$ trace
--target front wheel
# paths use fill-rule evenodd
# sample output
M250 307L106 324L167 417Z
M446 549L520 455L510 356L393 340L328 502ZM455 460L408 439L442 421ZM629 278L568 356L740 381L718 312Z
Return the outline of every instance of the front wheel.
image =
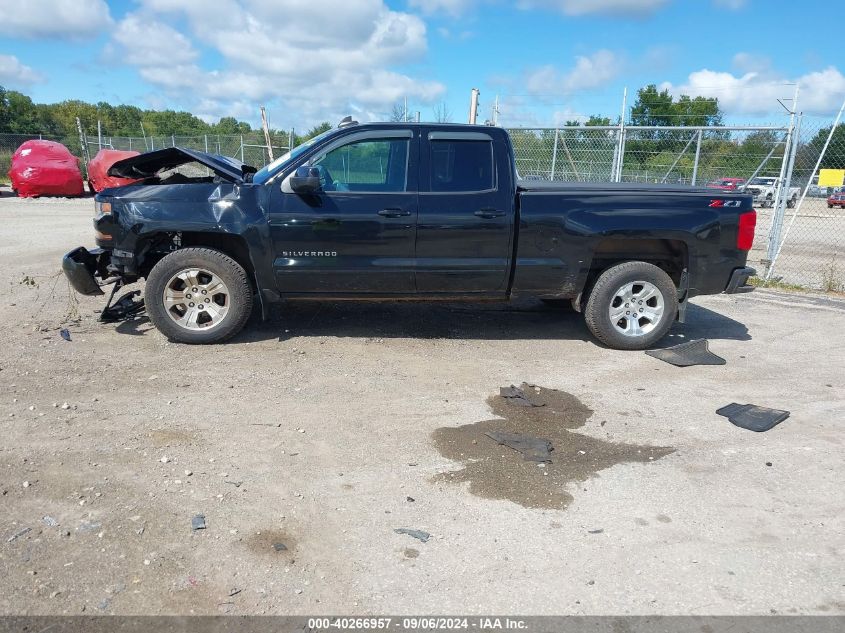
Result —
M185 248L168 254L155 265L148 276L145 291L145 303L151 322L171 341L192 344L216 343L226 340L241 330L252 312L253 294L247 273L241 265L220 251L207 248Z
M666 334L674 322L678 309L677 289L668 274L656 266L645 262L632 261L616 265L606 270L599 276L590 293L584 312L586 324L595 337L611 348L623 350L639 350L649 348Z

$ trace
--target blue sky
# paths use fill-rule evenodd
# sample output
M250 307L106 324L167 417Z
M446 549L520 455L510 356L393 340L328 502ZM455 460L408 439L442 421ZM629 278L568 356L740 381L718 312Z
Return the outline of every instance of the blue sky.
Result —
M466 120L471 87L481 89L481 119L489 118L497 94L502 125L547 126L592 114L618 117L624 86L632 92L650 82L674 92L720 98L728 122L782 122L784 113L776 99L791 99L796 82L800 86L799 109L812 114L833 115L845 97L845 59L840 38L827 37L831 3L806 0L799 7L785 0L521 0L515 3L496 0L214 0L33 0L0 2L0 83L31 95L39 103L73 98L189 110L211 120L228 114L257 123L259 104L267 106L273 128L305 127L350 113L363 120L386 118L394 103L408 101L410 110L430 120L435 106L443 103L457 122Z

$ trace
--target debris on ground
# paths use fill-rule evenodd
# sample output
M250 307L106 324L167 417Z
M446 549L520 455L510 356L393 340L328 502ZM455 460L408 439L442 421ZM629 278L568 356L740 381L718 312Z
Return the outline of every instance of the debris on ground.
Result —
M604 532L604 529L600 528L599 529L589 530L588 531L589 534L600 534Z
M282 551L286 551L289 549L288 548L284 543L280 542L276 542L272 544L273 549L278 552Z
M83 521L77 529L78 531L85 532L90 532L99 531L102 527L101 523L97 522L93 522Z
M530 407L540 407L545 406L545 403L533 401L523 389L512 385L509 387L504 387L500 388L500 395L507 403L515 406ZM530 387L532 385L526 385Z
M59 522L51 516L47 515L41 518L45 526L51 527L55 527L59 526Z
M709 351L709 342L705 339L697 339L666 348L650 350L644 352L650 356L679 367L702 365L725 365L727 360Z
M424 531L415 529L403 528L397 528L393 531L398 534L405 534L419 540L424 543L428 541L431 535Z
M728 418L735 426L756 432L764 432L771 429L789 417L790 411L772 409L749 404L732 403L717 410L717 414Z
M60 330L60 336L66 341L70 342L72 339L71 340L71 335L68 329L64 328Z
M11 536L7 539L7 543L11 543L31 531L31 527L27 527L20 530Z
M191 527L192 531L194 531L206 529L206 521L204 515L195 515L192 519L191 523Z
M135 290L126 293L119 298L114 304L104 309L100 316L100 321L106 323L112 323L133 318L145 310L145 304L143 298L135 300L135 297L140 296L141 290Z
M549 440L522 434L499 431L489 431L484 434L489 437L501 445L504 445L522 454L524 460L529 461L548 463L552 462L550 453L554 450L552 444Z

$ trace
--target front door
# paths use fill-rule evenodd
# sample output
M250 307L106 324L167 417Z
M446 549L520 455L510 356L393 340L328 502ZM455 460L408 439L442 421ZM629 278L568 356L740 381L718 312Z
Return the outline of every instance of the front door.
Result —
M284 185L275 187L271 196L270 227L274 250L274 268L279 291L283 294L409 294L414 292L413 261L417 211L417 141L410 130L386 130L357 133L340 139L309 160L307 164L318 169L321 177L321 191L310 196L285 191Z
M438 294L480 294L503 295L507 289L512 247L514 194L508 188L509 178L498 178L498 174L510 168L502 158L510 154L505 146L494 148L494 140L484 132L429 132L426 144L422 144L419 213L417 228L416 259L417 266L416 285L419 293Z

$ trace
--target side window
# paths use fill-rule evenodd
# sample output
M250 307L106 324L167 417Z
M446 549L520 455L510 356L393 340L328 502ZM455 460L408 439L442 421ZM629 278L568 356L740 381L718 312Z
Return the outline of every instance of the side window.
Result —
M494 170L492 142L480 140L431 140L431 192L461 192L484 191L494 189Z
M408 139L368 139L342 146L331 151L312 164L320 170L321 182L324 191L404 192L407 187L408 152L409 143Z

